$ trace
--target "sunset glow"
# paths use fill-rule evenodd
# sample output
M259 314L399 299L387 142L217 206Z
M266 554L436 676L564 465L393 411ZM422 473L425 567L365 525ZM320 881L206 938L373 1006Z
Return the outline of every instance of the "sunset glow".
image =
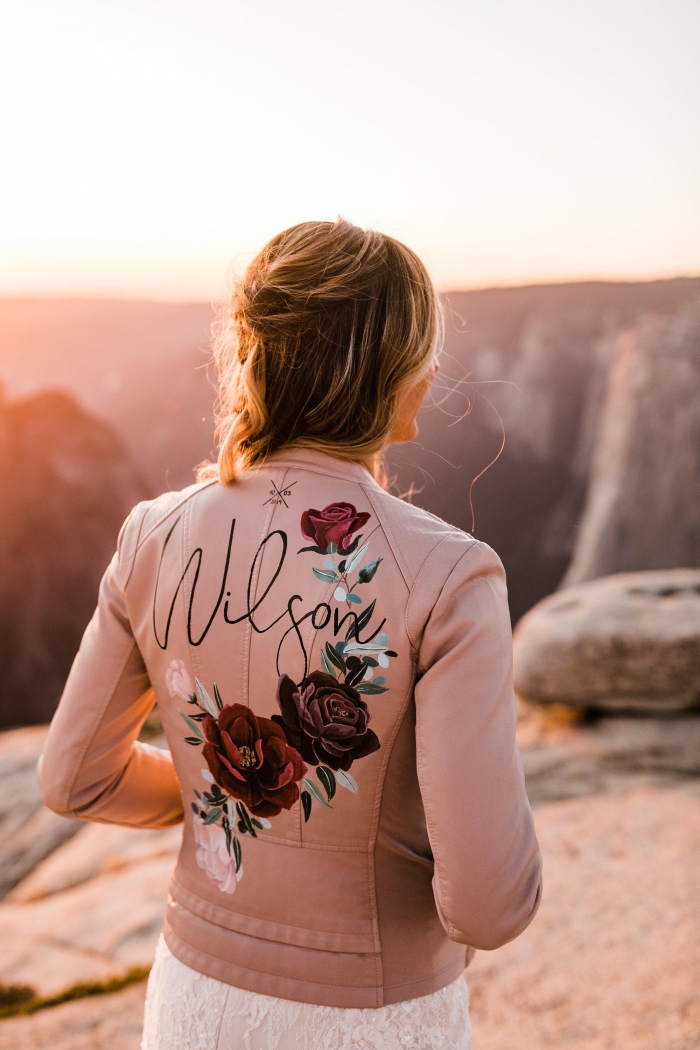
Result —
M585 4L443 1L409 5L392 0L341 5L315 1L243 3L238 0L64 0L25 0L6 13L0 43L4 164L0 169L0 294L97 294L204 299L219 294L227 267L239 267L270 235L297 221L342 216L401 237L422 254L443 288L595 277L650 277L700 273L700 66L697 61L700 7L691 0L597 0Z

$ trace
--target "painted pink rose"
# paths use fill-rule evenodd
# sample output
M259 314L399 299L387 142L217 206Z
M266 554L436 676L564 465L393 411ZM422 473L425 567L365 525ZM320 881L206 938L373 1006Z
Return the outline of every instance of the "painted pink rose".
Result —
M242 865L236 874L235 861L229 854L226 847L226 835L223 829L215 824L207 825L200 823L194 823L194 833L196 848L195 856L197 864L204 870L209 879L217 885L221 892L233 894L243 874Z
M351 536L366 524L371 515L366 512L358 512L353 504L342 502L335 502L320 510L310 509L304 512L301 517L301 529L303 536L325 551L331 542L335 543L340 552L346 547Z
M194 687L185 664L183 660L172 660L166 672L166 684L171 696L176 696L188 701L194 693Z

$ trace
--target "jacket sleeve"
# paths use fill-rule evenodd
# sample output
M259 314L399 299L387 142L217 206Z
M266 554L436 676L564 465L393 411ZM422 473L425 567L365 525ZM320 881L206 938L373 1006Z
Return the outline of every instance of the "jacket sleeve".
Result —
M541 858L515 736L516 713L512 681L512 641L504 570L496 554L485 544L475 541L452 568L426 621L419 647L419 677L415 689L418 775L435 866L433 886L440 919L451 939L481 949L495 949L519 935L534 918L541 895Z
M125 546L132 550L135 544L123 542L126 533L135 527L134 514L122 529L118 549L101 582L97 609L86 630L52 723L39 765L39 781L45 804L57 814L93 821L148 828L168 827L183 820L181 792L169 752L138 742L138 734L155 700L143 659L131 631L124 591L129 566L121 563L133 559L123 556Z

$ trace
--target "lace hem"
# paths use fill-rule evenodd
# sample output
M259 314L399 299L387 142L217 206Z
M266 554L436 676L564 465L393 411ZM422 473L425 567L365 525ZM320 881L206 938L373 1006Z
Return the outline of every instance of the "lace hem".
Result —
M175 958L161 936L149 982L145 1011L142 1050L317 1050L471 1050L468 989L463 978L430 995L374 1009L345 1009L300 1003L250 992L230 986L196 972Z

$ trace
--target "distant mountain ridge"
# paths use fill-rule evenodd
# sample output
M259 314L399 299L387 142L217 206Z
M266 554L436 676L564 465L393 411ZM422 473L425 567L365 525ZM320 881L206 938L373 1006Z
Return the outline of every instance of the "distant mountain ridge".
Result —
M211 452L213 424L213 389L207 377L207 348L214 311L207 303L169 303L90 299L0 299L0 381L11 399L50 389L63 390L76 399L86 410L109 421L139 464L139 469L156 492L186 485L192 482L192 467Z

